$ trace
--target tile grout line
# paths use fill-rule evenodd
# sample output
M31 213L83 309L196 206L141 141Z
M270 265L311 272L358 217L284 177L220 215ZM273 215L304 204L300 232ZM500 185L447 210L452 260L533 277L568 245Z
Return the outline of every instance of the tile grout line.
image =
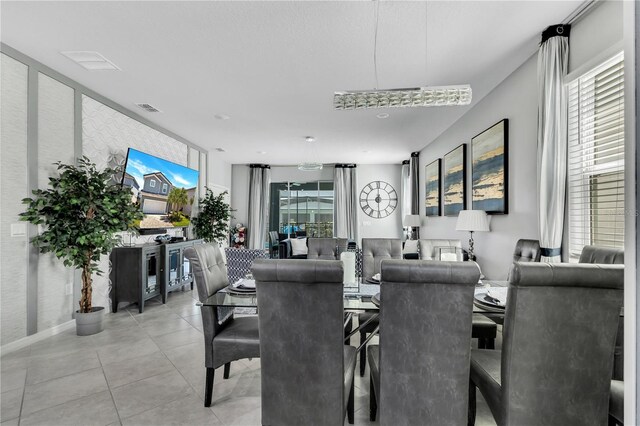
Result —
M22 391L22 396L21 400L19 413L18 418L18 425L20 424L22 416L22 412L24 404L24 399L26 391L28 372L29 374L29 364L31 352L31 347L29 347L29 357L27 360L27 365L25 373L24 383Z
M161 351L173 366L175 369L181 376L193 391L195 396L204 403L204 398L200 398L200 396L198 392L195 388L193 384L185 377L175 364L164 352L165 351L161 349ZM212 407L206 407L223 426L225 424L216 414L213 410ZM176 348L172 348L170 349L174 349ZM187 345L182 345L185 346ZM213 400L212 403L213 405Z
M118 420L121 426L122 424L122 420L116 403L109 382L106 377L106 373L104 371L104 366L100 358L100 356L98 352L97 355L99 364L100 362L100 367L106 384L117 416Z

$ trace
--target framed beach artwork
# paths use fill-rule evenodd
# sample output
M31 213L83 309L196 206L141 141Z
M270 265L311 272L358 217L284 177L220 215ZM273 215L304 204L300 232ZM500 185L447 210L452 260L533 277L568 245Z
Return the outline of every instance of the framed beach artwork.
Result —
M457 216L460 211L466 209L466 144L462 144L451 151L444 156L443 177L444 216Z
M508 214L508 119L503 119L473 138L471 143L472 157L472 210L483 210L490 214Z
M441 167L441 159L438 159L425 166L425 212L426 216L440 216L441 214L440 179Z

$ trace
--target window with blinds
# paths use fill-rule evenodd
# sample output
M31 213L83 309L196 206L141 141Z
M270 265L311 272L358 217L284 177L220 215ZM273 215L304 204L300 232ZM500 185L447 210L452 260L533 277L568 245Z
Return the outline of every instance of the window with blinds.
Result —
M624 242L624 65L622 52L615 57L568 84L568 134L569 150L568 167L569 249L571 258L577 259L585 245L593 245L623 248Z

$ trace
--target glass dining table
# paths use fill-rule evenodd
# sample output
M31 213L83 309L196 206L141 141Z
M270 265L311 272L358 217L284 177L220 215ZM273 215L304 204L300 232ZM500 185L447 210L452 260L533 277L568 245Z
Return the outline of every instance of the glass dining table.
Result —
M361 281L353 285L349 286L345 285L343 303L345 313L370 312L375 312L379 310L380 300L380 284L375 284ZM236 308L257 308L257 296L255 292L246 294L238 293L226 288L209 297L206 301L197 304L201 306ZM504 308L498 304L493 306L483 298L483 293L494 287L499 288L503 288L508 286L508 282L504 281L486 281L476 287L473 312L475 313L490 314L491 317L500 316L504 314Z
M372 302L372 297L380 292L380 285L363 282L359 282L354 285L345 285L344 292L344 308L345 312L352 312L379 311L379 306ZM257 308L257 296L255 292L245 294L234 292L228 288L226 288L209 297L206 301L197 304L203 306L237 308Z

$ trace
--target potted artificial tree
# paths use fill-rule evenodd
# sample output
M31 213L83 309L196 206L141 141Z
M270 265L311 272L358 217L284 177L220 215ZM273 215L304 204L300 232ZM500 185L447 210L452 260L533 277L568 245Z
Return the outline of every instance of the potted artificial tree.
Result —
M225 202L225 197L228 193L227 190L215 196L209 188L206 188L205 198L199 199L199 212L197 216L192 219L193 229L196 236L203 239L207 242L215 242L220 243L228 239L229 232L229 221L233 218L231 215L232 210L227 202Z
M76 329L78 335L90 335L102 331L102 319L104 315L104 307L92 307L92 273L101 275L102 271L97 266L102 255L107 255L120 239L118 232L134 229L134 224L142 218L139 207L131 201L131 191L115 183L116 170L109 168L99 172L89 158L84 157L77 160L77 166L57 163L58 176L49 178L49 188L33 190L33 198L23 198L23 203L28 205L27 210L20 215L22 220L44 227L31 241L43 253L51 252L67 266L82 270L82 286L79 309L76 313Z

